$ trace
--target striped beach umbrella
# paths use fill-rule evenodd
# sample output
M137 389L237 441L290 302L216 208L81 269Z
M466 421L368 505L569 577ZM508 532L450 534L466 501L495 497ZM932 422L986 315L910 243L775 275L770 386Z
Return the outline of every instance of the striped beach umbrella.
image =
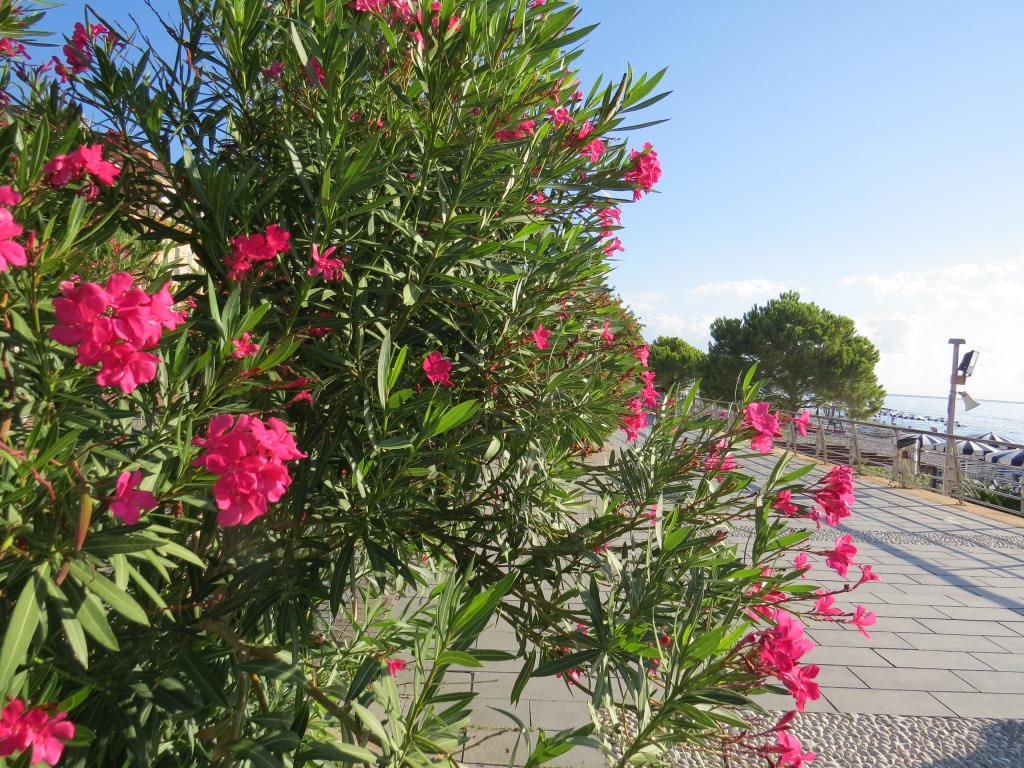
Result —
M938 434L922 434L918 436L917 440L922 450L941 450L945 448L946 444L946 437Z
M988 432L980 434L968 436L968 440L977 440L990 441L994 443L1007 444L1015 442L1005 437L993 432Z
M961 440L956 442L956 451L960 454L970 456L982 457L999 451L1000 449L990 444L986 443L977 442L973 440Z
M985 460L992 463L1019 467L1024 465L1024 449L1011 449L1007 450L997 451L986 456Z

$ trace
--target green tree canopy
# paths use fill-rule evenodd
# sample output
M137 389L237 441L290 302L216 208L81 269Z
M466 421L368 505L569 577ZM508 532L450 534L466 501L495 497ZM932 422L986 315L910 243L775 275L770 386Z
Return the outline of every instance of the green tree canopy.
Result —
M649 365L656 373L657 382L661 388L666 389L673 386L688 384L699 376L705 353L680 338L661 336L650 346Z
M787 292L763 306L755 306L741 318L717 318L711 326L712 341L704 364L702 389L707 396L731 399L737 390L738 380L751 365L756 364L763 395L772 400L781 408L794 411L808 406L839 405L855 418L877 413L886 394L874 375L879 353L870 340L857 334L852 319L828 311L813 303L801 301L798 292Z

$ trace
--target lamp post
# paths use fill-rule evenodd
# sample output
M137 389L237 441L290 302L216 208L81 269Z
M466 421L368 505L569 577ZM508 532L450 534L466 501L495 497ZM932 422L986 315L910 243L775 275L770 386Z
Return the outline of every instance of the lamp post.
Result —
M954 435L955 423L955 413L956 389L957 385L966 382L959 379L958 372L959 350L961 345L966 343L964 339L950 339L948 343L953 345L952 368L950 380L950 388L947 412L946 435L946 459L942 488L944 495L951 495L954 475L958 475L959 465L955 453L955 439Z

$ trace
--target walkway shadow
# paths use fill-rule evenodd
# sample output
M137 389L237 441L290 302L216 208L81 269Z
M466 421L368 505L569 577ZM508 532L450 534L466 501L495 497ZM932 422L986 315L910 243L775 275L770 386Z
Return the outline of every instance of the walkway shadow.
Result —
M976 731L980 742L973 751L966 755L945 757L921 762L910 760L903 761L900 765L916 768L996 768L1024 766L1024 720L995 720L987 722Z

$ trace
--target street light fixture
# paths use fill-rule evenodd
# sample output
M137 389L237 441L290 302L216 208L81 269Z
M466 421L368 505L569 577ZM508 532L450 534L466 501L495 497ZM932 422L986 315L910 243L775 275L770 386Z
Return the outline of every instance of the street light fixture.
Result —
M955 452L955 407L957 394L957 386L965 385L967 377L973 373L979 354L974 350L967 352L961 361L959 355L960 346L966 343L964 339L950 339L948 343L953 345L952 368L947 412L946 433L946 461L943 476L943 494L951 495L954 475L957 479L959 503L963 504L963 486L959 479L960 465ZM976 401L967 402L969 395L964 400L968 410L976 406Z

